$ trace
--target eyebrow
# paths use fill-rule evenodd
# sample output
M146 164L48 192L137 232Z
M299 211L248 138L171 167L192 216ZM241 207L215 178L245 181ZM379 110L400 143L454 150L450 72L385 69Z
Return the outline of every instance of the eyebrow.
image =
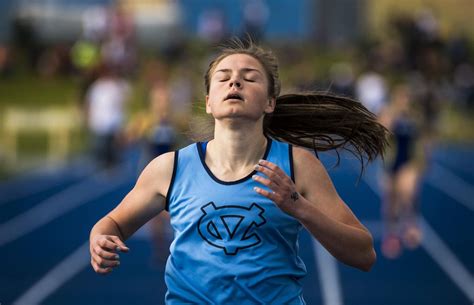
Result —
M257 69L251 68L243 68L238 71L249 72L258 72L259 74L263 74ZM230 69L220 69L216 71L215 70L215 74L217 72L221 72L228 73L233 71Z

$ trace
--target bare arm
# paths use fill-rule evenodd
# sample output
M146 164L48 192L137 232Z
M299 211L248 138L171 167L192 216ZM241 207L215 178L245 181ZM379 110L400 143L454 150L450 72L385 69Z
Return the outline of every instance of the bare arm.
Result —
M373 240L371 234L360 222L339 196L322 164L309 152L300 148L294 148L294 166L296 186L284 172L275 165L269 162L263 162L260 169L269 179L264 180L257 177L257 181L270 187L274 192L273 194L261 189L256 190L261 194L271 199L285 212L299 220L308 230L332 255L345 264L368 271L375 262L376 256L373 246Z
M90 235L90 243L91 263L94 269L97 273L104 274L110 273L114 267L119 266L119 256L115 253L119 251L126 252L129 250L124 243L131 235L152 218L165 209L165 199L170 183L173 170L173 163L174 153L168 153L160 156L153 160L143 171L134 187L126 196L117 207L96 223L92 229Z

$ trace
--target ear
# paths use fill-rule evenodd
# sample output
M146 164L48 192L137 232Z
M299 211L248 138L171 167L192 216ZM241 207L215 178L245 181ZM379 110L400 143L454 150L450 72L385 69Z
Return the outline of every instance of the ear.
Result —
M276 98L272 97L273 98L269 98L268 103L265 108L264 112L267 113L273 113L274 110L276 105Z
M211 112L212 114L210 105L209 100L209 95L206 95L205 100L206 98L206 112L207 114L211 114Z

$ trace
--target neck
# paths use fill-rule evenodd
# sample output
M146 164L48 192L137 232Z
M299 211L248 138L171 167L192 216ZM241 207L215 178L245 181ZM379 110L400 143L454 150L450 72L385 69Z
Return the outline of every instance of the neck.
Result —
M263 125L261 120L256 123L246 122L242 123L237 126L231 124L227 124L220 121L216 121L214 135L214 139L209 142L208 151L209 160L213 165L230 170L235 170L255 165L265 152L267 141L263 133Z

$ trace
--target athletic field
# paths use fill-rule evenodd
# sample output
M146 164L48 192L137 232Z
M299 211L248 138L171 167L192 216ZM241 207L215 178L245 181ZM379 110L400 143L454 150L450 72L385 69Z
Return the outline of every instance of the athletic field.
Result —
M94 273L89 262L88 235L93 224L115 206L132 187L137 175L136 165L137 153L129 152L120 169L107 173L96 170L86 158L77 160L65 167L52 170L37 170L0 184L0 304L59 304L76 305L111 304L163 304L165 289L163 277L164 264L154 259L147 225L126 243L131 249L128 254L121 254L121 266L106 277ZM340 195L373 234L378 258L371 272L365 273L338 263L316 242L305 231L300 240L301 255L307 266L308 274L304 281L305 298L308 304L345 305L472 305L474 301L474 157L474 145L440 145L436 149L422 186L421 203L424 239L421 247L416 250L405 251L398 260L386 260L380 252L381 225L378 171L375 166L369 167L357 185L358 165L356 160L344 159L339 167L330 169L335 160L326 155L323 159Z

